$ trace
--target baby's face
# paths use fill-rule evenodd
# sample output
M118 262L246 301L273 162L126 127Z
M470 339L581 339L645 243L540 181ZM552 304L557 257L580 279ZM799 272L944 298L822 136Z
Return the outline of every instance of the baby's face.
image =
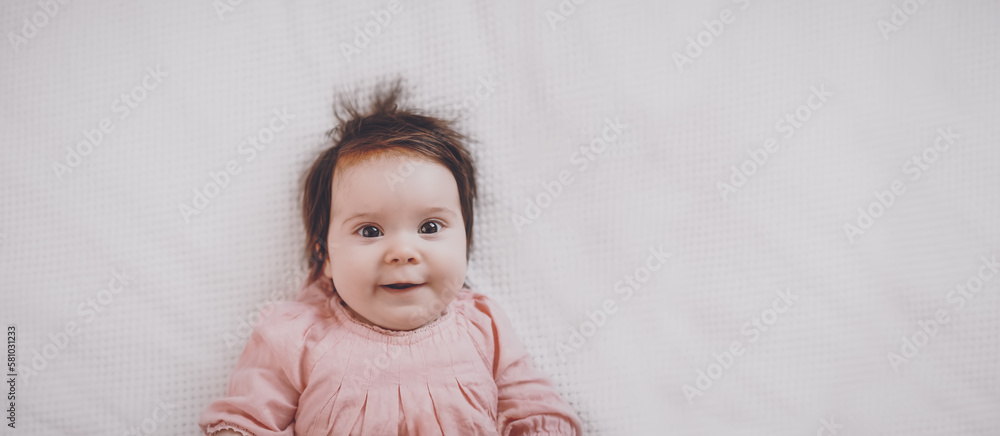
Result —
M371 323L393 330L412 330L435 320L461 289L466 273L466 236L456 180L447 168L431 161L399 156L364 161L342 168L338 163L332 185L332 213L328 237L329 259L323 268L326 276L332 279L337 292L353 311ZM404 289L392 289L388 285L404 283L420 285Z

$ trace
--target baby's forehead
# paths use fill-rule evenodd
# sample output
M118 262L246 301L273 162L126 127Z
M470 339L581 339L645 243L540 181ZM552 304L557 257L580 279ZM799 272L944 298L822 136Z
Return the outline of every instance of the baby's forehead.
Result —
M437 206L441 203L451 203L441 196L441 191L454 191L457 196L457 181L449 168L427 157L395 154L371 159L355 159L344 162L343 167L339 160L333 174L331 183L333 202L331 206L331 215L346 209L348 212L378 205L385 205L385 201L399 201L411 206L424 207ZM398 196L405 195L405 199Z
M426 156L394 153L378 155L364 158L341 158L334 167L332 182L359 176L369 176L373 174L382 174L388 171L406 175L415 167L425 165L437 165L447 168L438 162Z

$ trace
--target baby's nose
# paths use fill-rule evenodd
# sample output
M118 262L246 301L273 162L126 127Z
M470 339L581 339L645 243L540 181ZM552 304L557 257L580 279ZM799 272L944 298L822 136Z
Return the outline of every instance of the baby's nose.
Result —
M399 246L389 250L386 254L385 261L392 264L411 263L415 264L419 262L419 254L413 248L405 246Z
M403 262L404 260L408 263L415 262L416 258L414 257L406 257L394 256L391 261L391 262L396 263Z

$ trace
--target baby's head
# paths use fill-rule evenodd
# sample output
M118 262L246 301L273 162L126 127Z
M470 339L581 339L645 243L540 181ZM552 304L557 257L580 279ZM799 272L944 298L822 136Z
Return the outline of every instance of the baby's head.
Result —
M334 289L354 312L369 322L391 330L413 330L436 319L463 287L473 236L473 204L476 197L476 174L471 155L463 144L465 138L446 121L396 107L402 88L398 82L377 92L368 108L358 108L347 101L337 112L339 125L328 133L333 145L319 156L308 172L304 184L303 215L306 232L306 249L311 271L309 282L332 279ZM401 289L403 284L420 285Z

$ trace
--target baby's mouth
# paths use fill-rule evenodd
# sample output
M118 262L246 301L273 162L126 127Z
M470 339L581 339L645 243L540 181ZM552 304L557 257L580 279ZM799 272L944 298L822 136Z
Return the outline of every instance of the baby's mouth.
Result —
M420 284L402 283L396 283L398 284L380 285L381 287L393 290L410 290L420 286Z

